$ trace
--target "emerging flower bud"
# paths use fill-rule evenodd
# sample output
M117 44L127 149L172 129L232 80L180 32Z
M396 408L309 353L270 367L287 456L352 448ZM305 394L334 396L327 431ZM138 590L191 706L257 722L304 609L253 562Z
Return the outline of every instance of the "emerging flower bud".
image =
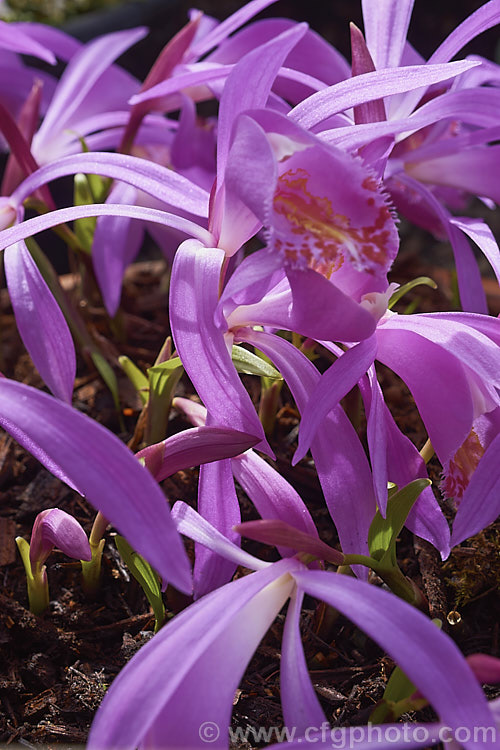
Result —
M90 561L91 557L91 551L87 537L80 524L69 514L57 508L43 510L36 518L33 527L30 545L30 560L33 571L37 565L41 567L52 550L56 546L67 555L75 559Z
M44 564L52 549L56 546L69 556L76 559L90 561L92 556L90 545L86 535L79 523L70 515L60 509L54 508L45 510L38 514L35 520L29 545L23 537L17 537L16 542L23 561L27 579L27 586L30 610L35 614L40 614L49 606L49 592L46 568Z

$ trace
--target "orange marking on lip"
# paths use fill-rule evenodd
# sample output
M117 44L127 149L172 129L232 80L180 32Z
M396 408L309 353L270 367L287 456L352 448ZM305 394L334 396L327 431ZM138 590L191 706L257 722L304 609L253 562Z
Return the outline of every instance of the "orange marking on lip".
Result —
M462 497L465 490L484 453L485 449L473 428L463 443L449 462L445 470L445 475L441 484L441 490L446 497L454 498L457 504Z
M283 252L286 260L294 267L313 268L329 276L342 265L346 256L360 269L373 272L375 266L382 266L387 262L390 233L385 227L391 216L387 206L383 205L379 208L373 224L356 228L351 226L350 218L334 211L331 200L325 196L314 195L308 188L309 173L304 169L299 168L285 172L279 177L277 190L273 202L275 213L287 221L291 238L284 243L281 239L276 239L275 248ZM374 178L370 176L363 180L362 187L372 192L378 188ZM371 207L376 203L372 195L365 199L367 205ZM301 240L300 244L292 241L294 237Z

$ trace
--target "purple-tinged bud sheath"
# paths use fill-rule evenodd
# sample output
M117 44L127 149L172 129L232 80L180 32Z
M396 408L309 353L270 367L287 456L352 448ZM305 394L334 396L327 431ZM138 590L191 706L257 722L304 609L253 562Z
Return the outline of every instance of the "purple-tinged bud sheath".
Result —
M33 570L38 566L43 565L53 548L57 547L67 555L75 559L90 561L91 557L90 546L86 535L80 524L69 514L57 508L45 510L38 514L33 525L30 546L30 562Z

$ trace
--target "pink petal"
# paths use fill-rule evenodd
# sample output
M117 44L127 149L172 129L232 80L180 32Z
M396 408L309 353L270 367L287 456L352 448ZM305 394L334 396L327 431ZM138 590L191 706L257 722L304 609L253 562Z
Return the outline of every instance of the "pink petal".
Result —
M317 537L317 531L309 511L301 498L295 490L282 475L254 451L248 451L232 459L232 467L235 478L254 504L261 517L265 519L279 519L286 522L298 530ZM280 553L284 556L291 553L280 549Z
M261 570L272 564L255 557L244 551L225 536L191 507L182 501L177 501L172 509L172 517L179 532L237 565L253 570Z
M418 610L392 594L358 580L344 576L333 576L328 572L306 570L292 573L299 587L309 594L329 604L339 610L379 644L396 662L432 705L444 723L454 729L467 727L470 732L468 741L463 742L465 748L495 747L496 743L492 741L482 744L472 739L475 726L494 727L492 717L485 697L460 651L453 641Z
M3 249L37 233L66 222L90 216L110 216L129 217L158 224L176 229L209 245L213 239L208 231L192 221L164 211L137 206L130 206L107 204L92 204L85 206L79 206L61 209L26 220L21 223L0 232L0 249Z
M241 521L240 509L229 459L201 466L198 489L198 509L201 516L212 526L235 544L240 543L240 537L232 528ZM194 586L194 598L197 599L228 582L232 577L236 567L233 562L223 558L216 552L204 545L197 545L195 547L195 562L193 574Z
M10 50L19 53L29 55L40 58L52 65L56 63L56 59L52 51L36 41L24 33L22 26L5 22L6 21L0 20L0 48Z
M456 55L468 42L484 31L499 23L500 23L500 2L497 0L490 0L466 18L445 40L435 51L428 62L446 62Z
M177 207L201 217L208 216L208 193L180 175L165 167L140 158L121 154L101 153L84 153L59 159L53 163L41 168L22 183L11 196L13 204L19 205L38 187L60 177L81 172L88 174L97 174L119 180L147 193L169 205Z
M250 448L257 443L260 439L246 433L229 428L203 425L177 433L164 441L147 447L137 453L137 458L143 460L145 465L158 482L183 469L237 456Z
M128 217L108 216L104 215L100 217L96 224L92 246L92 262L108 313L112 318L116 313L120 303L122 280L126 268L136 257L140 249L144 234L142 225ZM118 183L110 192L107 202L117 204L135 204L137 190L131 186Z
M322 374L317 386L311 395L303 413L299 433L299 443L293 459L294 464L304 457L317 431L328 414L355 385L373 363L377 350L377 341L375 335L356 346L349 349L340 357Z
M297 591L290 600L284 626L281 659L280 684L284 723L286 727L293 727L298 734L302 734L314 726L321 727L325 721L325 716L312 685L305 659L301 638L300 627L300 615L304 596L303 592Z
M281 66L289 53L303 36L308 28L304 23L291 28L245 55L235 67L225 85L221 100L219 111L217 163L218 189L221 187L225 170L230 145L233 126L238 115L247 110L265 106L275 79Z
M500 434L490 443L473 474L461 500L453 525L451 541L452 546L458 545L464 540L473 536L495 521L500 512L500 474L498 460L498 451L500 447Z
M76 356L72 338L66 321L59 307L24 242L19 242L7 248L4 255L6 278L19 332L28 351L38 371L53 393L62 400L71 403L76 369Z
M377 69L396 67L400 65L414 3L414 0L378 0L376 4L371 0L362 0L363 17L367 44L375 62Z
M53 131L59 132L64 129L85 98L105 71L123 52L145 36L147 32L143 27L130 30L121 31L105 35L84 46L73 56L62 77L37 135L38 141L43 141Z
M260 437L259 449L270 451L254 406L235 369L222 331L214 324L214 315L218 300L220 273L224 257L223 251L217 248L204 248L194 241L185 241L178 250L173 264L170 290L170 311L172 332L177 351L197 393L205 405L210 416L218 425L234 429Z
M73 559L90 561L92 556L90 546L86 535L83 529L76 519L64 511L56 508L43 511L37 515L33 527L30 544L30 561L33 568L36 563L43 564L51 550L56 547Z
M335 114L366 102L428 86L457 76L475 66L473 62L461 61L442 65L408 66L404 68L390 68L360 75L334 85L311 96L293 109L290 116L296 123L307 129L315 127Z

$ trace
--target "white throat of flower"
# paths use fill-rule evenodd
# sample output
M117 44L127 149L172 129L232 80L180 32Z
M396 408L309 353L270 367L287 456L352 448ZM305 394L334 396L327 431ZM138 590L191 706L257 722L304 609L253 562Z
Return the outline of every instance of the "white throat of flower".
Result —
M391 283L388 287L386 291L381 293L377 292L373 292L363 295L360 304L363 307L374 317L377 322L382 319L397 314L387 309L391 297L400 285L396 283Z

